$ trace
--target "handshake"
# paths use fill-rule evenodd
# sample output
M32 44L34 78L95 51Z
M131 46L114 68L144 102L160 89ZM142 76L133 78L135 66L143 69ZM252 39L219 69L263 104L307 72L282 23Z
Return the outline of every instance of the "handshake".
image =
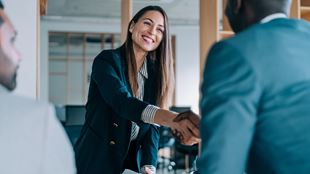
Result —
M200 117L192 111L188 111L180 113L179 114L168 110L163 109L158 109L154 118L154 123L171 128L173 134L180 143L187 145L191 145L196 144L200 142Z
M198 143L201 141L200 136L200 117L196 114L190 110L190 111L183 112L178 114L173 120L173 122L170 127L172 130L172 132L176 139L181 143L187 145L193 145Z

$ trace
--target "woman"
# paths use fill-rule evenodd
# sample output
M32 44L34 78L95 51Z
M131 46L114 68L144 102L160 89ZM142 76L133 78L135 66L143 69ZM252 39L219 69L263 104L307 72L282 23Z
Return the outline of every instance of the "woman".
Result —
M166 14L162 8L158 6L147 6L139 11L130 22L127 31L127 38L124 44L118 49L102 51L95 59L93 65L88 100L86 107L87 110L85 123L82 129L81 134L75 146L78 173L82 174L113 173L121 173L126 169L130 169L137 172L148 173L155 173L156 168L159 134L159 128L155 123L175 128L179 130L181 126L172 121L178 114L159 108L167 108L172 92L174 85L173 65L172 58L168 27L168 19Z

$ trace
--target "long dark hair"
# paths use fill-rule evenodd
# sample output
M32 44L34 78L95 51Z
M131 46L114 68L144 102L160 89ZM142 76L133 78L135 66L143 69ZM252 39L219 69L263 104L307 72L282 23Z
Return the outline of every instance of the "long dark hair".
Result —
M171 102L174 86L174 74L173 63L171 42L169 30L168 19L167 15L161 7L157 6L146 6L136 13L129 23L127 31L127 36L126 40L124 44L125 45L126 59L128 69L128 73L129 81L134 96L137 96L138 87L137 76L138 71L137 68L136 61L133 49L132 33L129 30L132 23L136 23L146 12L151 11L158 11L163 15L164 19L164 25L165 29L163 33L163 37L161 42L157 48L153 51L148 52L148 57L151 59L156 61L158 65L156 71L158 72L156 101L158 106L162 108L166 108L167 109Z

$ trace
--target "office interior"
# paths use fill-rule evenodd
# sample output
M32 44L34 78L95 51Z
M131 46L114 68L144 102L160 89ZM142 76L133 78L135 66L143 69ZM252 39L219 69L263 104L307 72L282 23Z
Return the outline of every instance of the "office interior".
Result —
M168 14L175 62L175 70L176 82L172 110L179 111L191 109L199 114L199 88L201 76L204 66L206 54L213 43L220 40L234 35L230 28L227 20L223 13L226 0L86 0L36 0L20 1L4 0L7 12L18 31L17 46L21 53L23 60L20 66L18 77L18 86L14 93L36 99L50 102L55 105L57 116L65 127L73 144L78 135L80 126L83 124L85 111L84 107L87 99L89 79L93 59L101 50L115 48L121 45L124 32L122 28L127 25L131 16L141 8L148 5L158 5L164 8ZM158 173L181 173L188 172L193 169L198 147L180 147L171 135L168 129L163 129L159 155ZM293 0L291 9L290 18L300 18L310 21L310 0Z

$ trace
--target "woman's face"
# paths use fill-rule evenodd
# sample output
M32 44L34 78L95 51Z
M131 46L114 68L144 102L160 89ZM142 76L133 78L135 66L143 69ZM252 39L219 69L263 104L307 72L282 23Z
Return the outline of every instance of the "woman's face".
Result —
M132 33L133 47L136 53L137 52L147 52L155 50L158 47L162 40L164 33L165 28L164 23L164 18L162 14L160 12L156 11L148 11L135 23L133 22L130 27L129 31Z

